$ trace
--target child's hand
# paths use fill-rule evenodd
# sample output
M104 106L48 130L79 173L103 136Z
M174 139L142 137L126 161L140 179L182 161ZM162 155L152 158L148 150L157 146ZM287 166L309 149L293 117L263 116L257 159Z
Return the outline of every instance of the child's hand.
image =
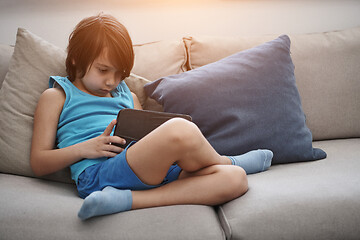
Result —
M89 158L110 157L114 157L118 154L122 152L124 150L120 147L118 147L111 143L125 144L125 140L117 136L111 136L112 130L116 124L116 120L113 120L107 127L103 133L99 136L79 144L79 148L84 159L85 158Z

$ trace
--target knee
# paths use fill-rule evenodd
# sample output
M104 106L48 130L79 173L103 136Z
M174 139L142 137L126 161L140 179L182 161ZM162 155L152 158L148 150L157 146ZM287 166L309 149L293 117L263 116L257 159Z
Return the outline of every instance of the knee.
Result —
M196 144L196 135L201 133L197 126L193 123L184 119L180 118L175 118L168 121L164 125L166 133L167 138L169 143L175 143L173 144L183 150L188 148L191 147L197 147L193 145Z
M231 200L239 197L246 193L248 189L248 183L246 173L241 167L235 166L229 165L231 166L226 166L223 171L223 178L226 182L227 190L225 193L227 199Z

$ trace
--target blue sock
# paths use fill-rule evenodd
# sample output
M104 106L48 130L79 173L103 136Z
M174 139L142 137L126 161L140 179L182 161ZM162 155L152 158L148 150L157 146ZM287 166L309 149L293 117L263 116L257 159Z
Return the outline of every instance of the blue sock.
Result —
M101 191L97 191L92 193L86 197L80 210L78 213L78 217L83 220L96 216L111 214L120 212L130 210L132 205L132 195L130 190L121 190L108 186Z
M247 174L251 174L260 172L265 171L271 166L271 163L273 155L272 151L259 149L260 150L254 150L241 155L235 156L227 156L232 162L233 165L236 165L241 167L245 170Z

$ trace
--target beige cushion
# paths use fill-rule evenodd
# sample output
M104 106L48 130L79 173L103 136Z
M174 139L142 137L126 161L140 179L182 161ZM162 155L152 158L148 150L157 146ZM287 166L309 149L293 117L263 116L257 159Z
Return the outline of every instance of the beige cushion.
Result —
M134 46L135 58L135 63L132 72L149 80L153 81L161 77L180 73L186 71L187 69L186 65L187 61L186 49L184 43L180 40L167 41L161 41L150 43L143 44ZM154 100L150 98L145 98L145 101L143 105L144 109L156 111L163 111L163 107Z
M34 176L30 168L29 159L31 143L33 118L34 111L39 97L44 90L48 88L48 82L49 76L54 75L66 76L64 61L66 56L65 51L53 45L24 29L19 28L18 31L14 53L10 61L8 74L6 76L0 92L0 172L29 176ZM164 60L172 61L166 57L151 59L142 58L142 50L143 46L139 46L135 49L138 55L136 59L138 68L139 72L146 74L147 70L157 64L166 66L166 63L159 63ZM131 76L125 80L129 86L130 90L137 94L142 104L145 105L146 97L144 92L143 85L149 81L132 73ZM54 180L71 182L68 169L67 169L47 177ZM156 43L155 51L158 56L162 56L159 46L160 43ZM147 44L145 52L151 52L151 44ZM164 69L163 74L170 74L168 69ZM182 65L180 64L176 71L180 71ZM168 54L169 48L167 48L164 57ZM172 63L168 63L174 68L176 64ZM161 74L159 70L156 74Z
M183 41L179 40L167 41L162 41L137 45L134 46L135 58L135 63L132 72L149 80L153 81L161 77L169 75L176 74L186 71L186 64L187 60L186 49L183 43Z
M48 81L49 75L65 75L64 60L65 62L65 54L63 50L54 46L34 35L24 29L18 29L17 37L14 52L9 64L9 71L4 80L0 93L0 155L1 159L0 164L0 171L2 172L29 176L33 176L30 166L29 161L32 131L33 115L39 95L48 87ZM58 179L64 179L66 182L69 178L66 171L62 171L58 173Z
M231 37L209 36L189 37L185 37L184 41L187 48L189 58L188 63L189 69L194 69L200 67L209 63L214 62L228 56L243 50L252 48L266 42L270 41L274 39L279 36L271 35L266 36L254 37Z
M360 28L356 28L347 30L321 33L294 35L290 35L292 57L295 67L295 72L296 82L301 96L303 109L307 118L307 125L312 132L314 140L356 137L360 137L360 64ZM192 37L184 38L188 50L189 60L189 68L193 69L218 60L224 57L245 49L253 47L274 37L274 34L269 36L237 37L228 38L224 37Z
M14 50L14 47L9 45L1 44L0 45L0 89L1 87L6 74L8 71L9 62Z

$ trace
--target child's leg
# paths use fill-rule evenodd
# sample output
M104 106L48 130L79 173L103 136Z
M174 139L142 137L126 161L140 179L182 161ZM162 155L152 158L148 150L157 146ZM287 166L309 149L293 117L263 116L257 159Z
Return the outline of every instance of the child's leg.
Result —
M143 191L132 191L133 202L132 209L183 204L195 204L208 205L210 206L222 204L243 195L248 190L248 184L245 171L241 168L234 166L214 165L187 175L185 174L177 180L161 187Z
M86 197L84 202L79 212L78 213L78 217L85 220L91 217L115 213L130 210L132 206L132 194L130 190L121 190L108 186L101 191L96 191L92 193L87 197Z
M260 150L254 150L241 155L235 156L229 156L227 157L231 159L233 165L236 165L241 167L245 170L247 174L251 174L261 172L266 170L270 167L272 160L273 155L272 151L259 149Z
M176 162L185 172L193 172L212 165L219 164L231 164L231 160L225 157L220 156L212 147L194 123L181 119L173 119L168 121L154 131L146 136L130 148L128 149L126 158L130 167L143 182L150 185L156 185L161 183L166 175L168 170L172 164Z
M79 217L84 220L94 216L109 214L134 209L162 206L182 204L193 204L216 205L229 201L242 195L247 191L247 181L246 174L243 169L235 166L214 165L190 174L182 174L178 180L154 189L139 191L119 190L111 187L107 187L102 191L94 192L86 198L82 207L79 213Z
M128 149L126 157L129 165L138 177L145 183L151 185L156 185L161 183L171 165L175 162L186 172L194 172L206 167L213 165L228 165L232 164L242 167L248 174L266 170L270 167L272 156L272 152L268 150L257 150L241 155L232 157L220 156L209 143L200 131L196 125L188 121L181 119L174 119L167 122L141 140L129 149Z
M183 170L182 179L159 188L150 190L133 192L133 208L137 208L166 205L171 204L207 204L212 205L228 201L244 193L247 186L244 180L244 173L243 169L232 166L218 166L221 165L232 165L232 160L225 156L220 156L212 147L194 124L182 119L174 119L167 122L128 149L126 157L128 164L135 173L145 184L152 185L157 185L161 183L166 175L169 168L175 161ZM101 194L91 194L88 199L92 201L84 200L85 209L97 208L97 204L100 200L93 201L96 196ZM266 160L263 154L258 154L259 159L253 158L252 161L259 161L263 163ZM105 195L108 199L112 199L109 194L117 194L116 191L108 191ZM108 213L106 208L103 214L101 210L97 211L97 215L102 215ZM124 190L117 190L118 194L125 194ZM116 201L112 202L110 200L107 204L120 204ZM143 194L147 196L146 199L142 199ZM178 188L179 193L175 193Z

